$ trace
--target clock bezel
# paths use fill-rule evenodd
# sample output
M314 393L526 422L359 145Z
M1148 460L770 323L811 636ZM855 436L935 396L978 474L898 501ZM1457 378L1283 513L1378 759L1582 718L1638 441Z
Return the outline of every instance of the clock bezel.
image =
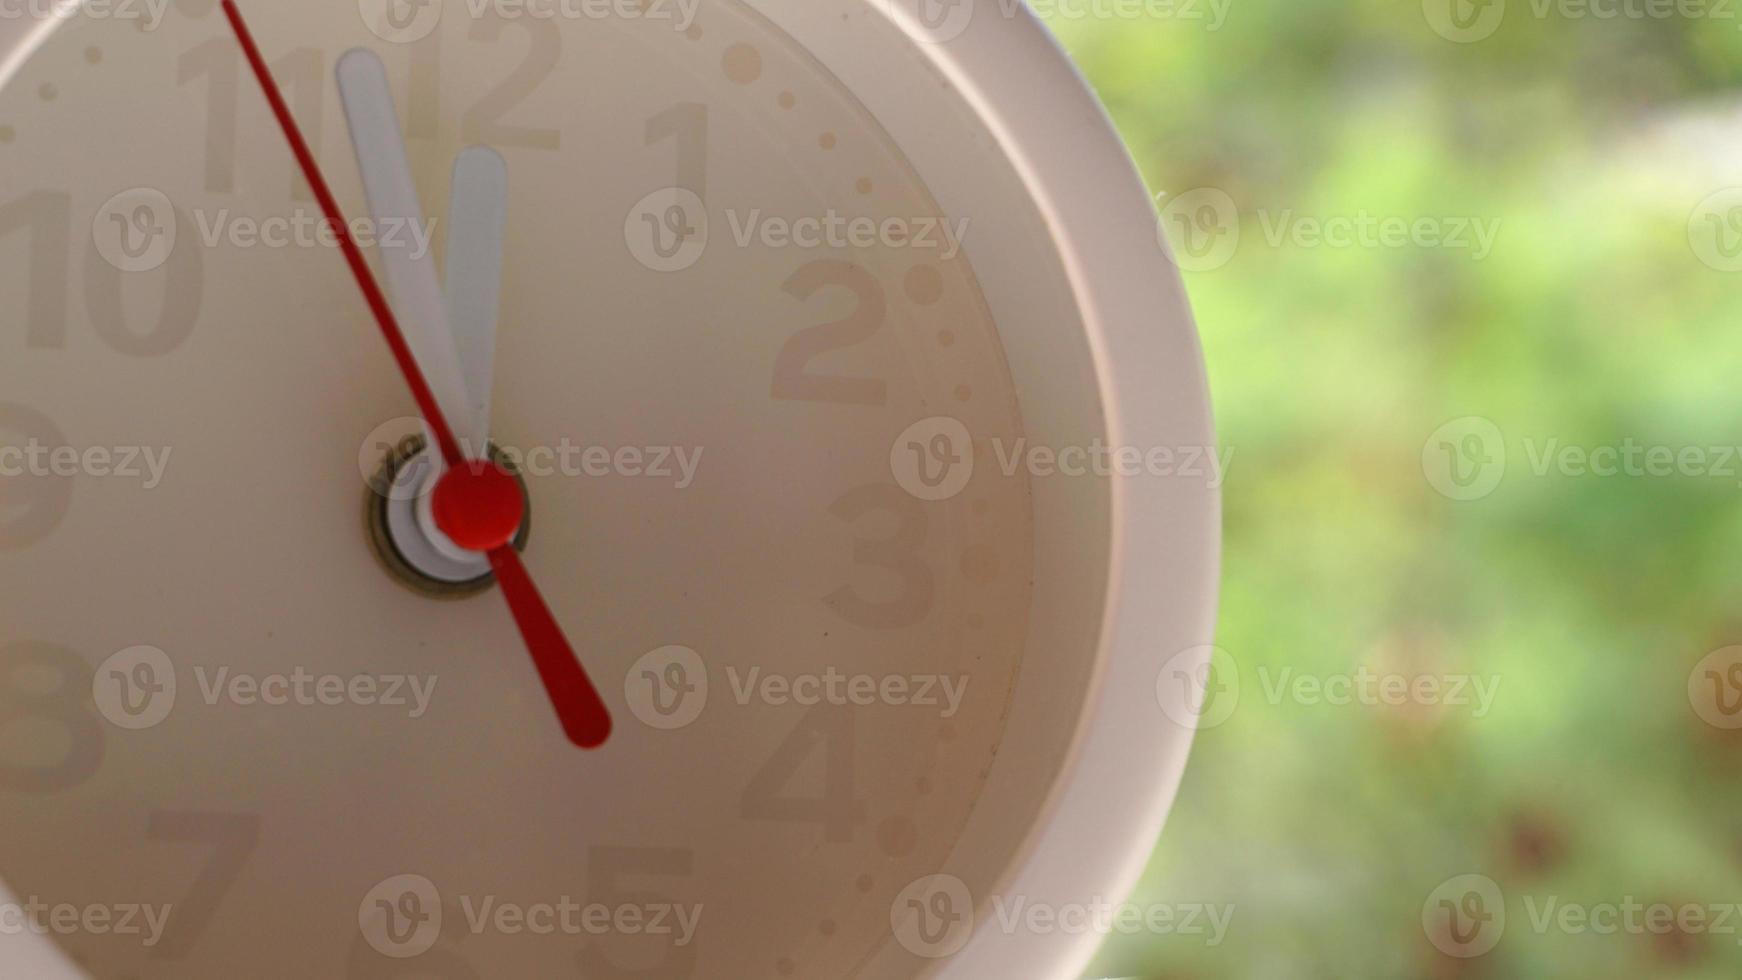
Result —
M1075 294L1094 361L1109 446L1216 447L1204 357L1181 277L1140 174L1101 103L1048 29L1024 4L958 0L956 7L981 8L958 33L936 35L915 13L927 0L746 0L834 72L896 138L948 214L952 205L925 162L915 158L895 117L911 110L901 100L875 98L891 71L859 34L838 29L844 18L875 17L894 25L958 96L970 104L1016 169L1049 227ZM1191 719L1192 706L1162 702L1161 672L1206 669L1213 640L1220 569L1221 506L1219 488L1205 479L1145 476L1111 480L1112 537L1101 635L1088 702L1042 813L1000 880L995 893L1055 907L1129 896L1147 863L1182 778L1195 730L1173 719ZM978 929L962 949L921 972L935 980L979 980L990 975L1073 979L1089 966L1103 936ZM907 953L893 942L868 964L870 976L895 969ZM986 896L980 895L978 923L986 925Z

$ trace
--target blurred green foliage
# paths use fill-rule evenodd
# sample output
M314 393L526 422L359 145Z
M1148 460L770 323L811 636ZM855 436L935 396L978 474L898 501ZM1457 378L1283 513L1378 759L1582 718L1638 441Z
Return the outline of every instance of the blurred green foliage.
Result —
M1238 704L1226 721L1200 733L1170 824L1134 901L1235 906L1231 930L1219 946L1190 935L1113 935L1091 977L1742 977L1742 910L1725 927L1598 934L1533 923L1546 903L1720 905L1742 902L1742 734L1702 721L1688 682L1707 653L1742 641L1741 472L1594 476L1537 462L1549 445L1711 447L1742 445L1742 276L1700 252L1699 239L1709 195L1742 182L1742 6L1519 0L1410 2L1231 0L1218 27L1209 12L1137 19L1049 14L1049 21L1107 104L1153 190L1172 195L1213 187L1236 203L1240 244L1227 264L1186 274L1212 381L1221 440L1235 451L1227 485L1225 574L1219 641L1237 667ZM1365 668L1407 676L1467 676L1499 684L1491 710L1436 703L1329 705L1272 693L1283 672L1329 679ZM1491 254L1418 244L1338 247L1273 234L1278 223L1360 216L1499 222ZM1506 930L1490 953L1454 958L1432 942L1423 909L1441 882L1469 872L1489 876L1505 894ZM1505 476L1490 495L1460 502L1435 489L1422 460L1440 426L1476 415L1503 433ZM1503 14L1484 36L1458 44L1437 30L1453 3L1467 16Z

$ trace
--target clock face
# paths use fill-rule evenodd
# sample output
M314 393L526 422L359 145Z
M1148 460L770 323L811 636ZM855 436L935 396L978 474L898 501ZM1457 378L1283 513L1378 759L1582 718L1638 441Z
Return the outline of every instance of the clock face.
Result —
M0 370L0 594L0 876L17 898L112 916L47 932L86 972L100 977L305 976L859 977L920 973L938 947L898 935L891 917L917 881L946 870L983 895L1012 860L1067 748L1095 649L1094 620L1041 608L1037 549L1070 549L1069 528L1044 528L1031 479L1005 456L1030 436L1006 338L1019 311L987 281L1025 278L1035 307L1071 308L1058 267L976 269L972 217L946 211L899 141L824 63L752 8L729 1L562 8L548 18L515 6L255 3L246 10L269 63L349 217L368 216L333 73L342 53L366 47L385 62L428 223L361 230L443 255L452 165L466 146L499 151L509 175L491 438L522 476L530 504L523 559L617 720L606 747L583 753L564 739L498 590L437 598L371 545L369 480L416 428L416 411L216 2L173 0L160 20L78 15L57 28L0 89L0 300L8 311ZM976 166L1044 256L1044 228L984 139ZM1051 687L1051 707L1019 713L1024 676ZM972 133L961 108L940 94L935 123ZM1088 515L1075 546L1098 555L1105 517ZM1034 648L1037 616L1070 643ZM999 765L1019 773L989 791Z

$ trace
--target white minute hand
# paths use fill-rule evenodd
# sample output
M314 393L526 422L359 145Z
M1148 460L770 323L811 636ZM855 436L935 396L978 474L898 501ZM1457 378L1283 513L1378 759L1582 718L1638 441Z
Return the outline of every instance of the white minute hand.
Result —
M472 408L458 423L482 440L489 437L493 378L503 268L504 232L508 208L507 167L501 155L488 147L471 147L461 152L454 167L447 234L446 289L449 323Z
M443 413L453 422L464 453L471 457L483 457L488 434L471 428L476 417L449 322L447 303L427 243L428 233L411 173L384 65L374 52L359 48L342 55L337 67L337 81L377 236L388 288L407 333L407 341Z

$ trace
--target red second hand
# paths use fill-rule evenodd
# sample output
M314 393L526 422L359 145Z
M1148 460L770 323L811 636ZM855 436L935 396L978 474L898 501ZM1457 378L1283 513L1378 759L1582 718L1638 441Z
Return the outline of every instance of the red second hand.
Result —
M364 256L354 240L335 199L234 0L222 0L224 12L304 174L312 188L337 241L450 471L443 479L457 481L449 496L468 499L474 486L491 484L495 463L467 461L423 375L399 325ZM612 729L610 714L513 547L506 542L515 529L510 528L500 543L488 549L489 560L567 736L582 748L595 748L607 741Z

